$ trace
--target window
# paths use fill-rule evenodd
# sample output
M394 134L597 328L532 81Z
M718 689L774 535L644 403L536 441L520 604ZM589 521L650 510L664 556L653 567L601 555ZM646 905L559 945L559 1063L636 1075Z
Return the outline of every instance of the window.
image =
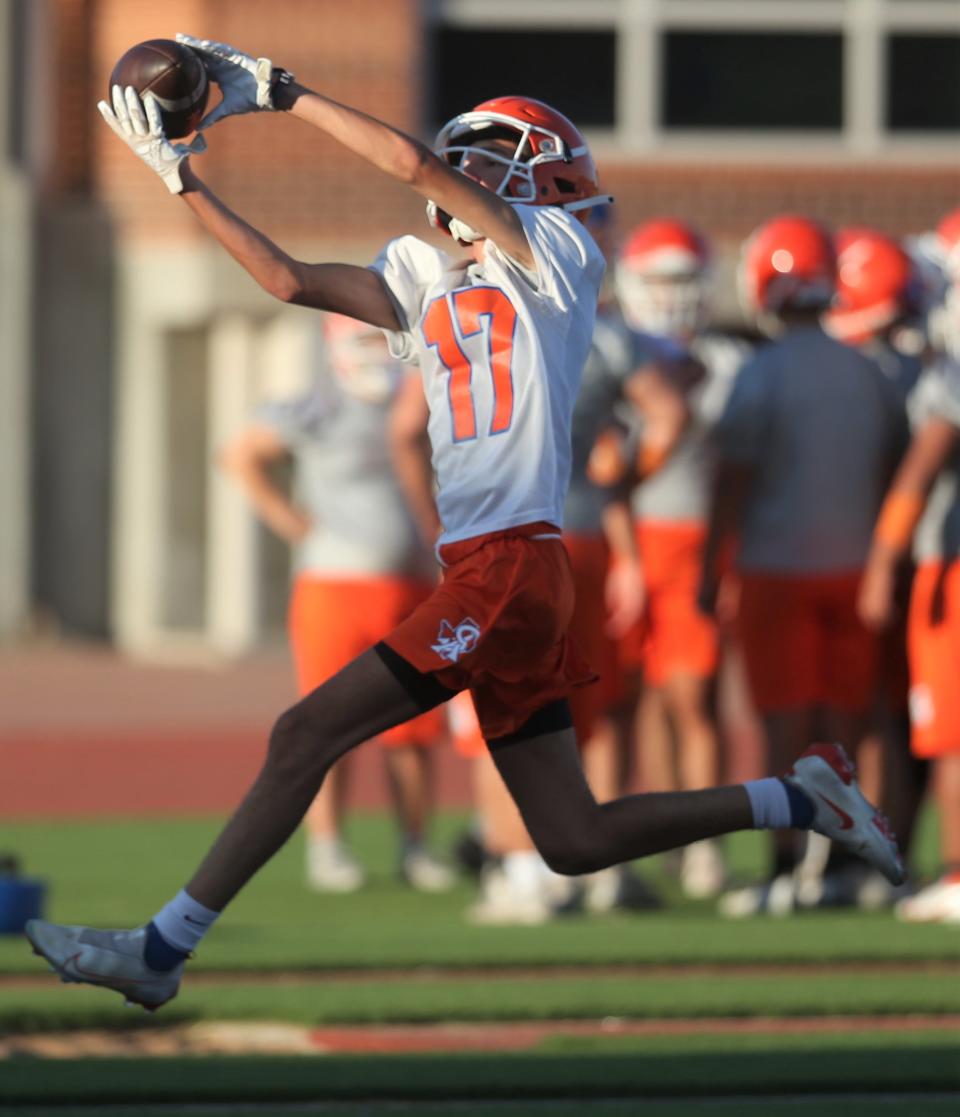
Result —
M821 129L838 131L842 126L842 36L838 33L697 32L667 31L664 36L664 71L661 102L661 124L668 129Z
M945 131L960 130L960 35L892 34L887 41L887 60L889 76L886 115L887 127L893 131Z
M433 56L432 122L437 125L480 102L503 94L522 94L545 101L570 117L580 127L612 127L615 120L615 33L611 30L567 30L447 26L442 24L434 28L431 45Z

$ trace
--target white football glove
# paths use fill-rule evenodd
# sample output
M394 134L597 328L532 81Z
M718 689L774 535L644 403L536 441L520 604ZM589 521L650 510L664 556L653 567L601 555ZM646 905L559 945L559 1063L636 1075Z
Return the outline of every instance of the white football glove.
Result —
M274 67L269 58L254 58L227 44L206 39L198 39L182 33L176 33L176 40L199 53L209 75L220 87L223 99L199 124L198 131L207 128L224 117L254 112L274 110L273 91L278 82L288 83L294 78L289 72Z
M155 98L149 93L142 101L134 87L128 86L125 90L116 84L112 90L113 108L105 101L100 101L97 107L106 122L120 139L153 171L162 179L171 193L178 194L183 190L180 174L180 164L188 155L200 153L206 149L206 140L198 136L191 145L171 144L163 132L160 108Z

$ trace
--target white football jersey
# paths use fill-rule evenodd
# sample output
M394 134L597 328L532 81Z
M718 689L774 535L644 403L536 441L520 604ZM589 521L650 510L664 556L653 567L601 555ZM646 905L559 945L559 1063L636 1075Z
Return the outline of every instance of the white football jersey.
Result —
M517 206L536 264L530 271L504 254L492 241L485 241L482 264L455 258L410 235L390 242L372 266L384 279L405 330L385 333L396 358L419 363L430 413L429 428L444 544L531 522L547 521L560 527L570 473L571 417L593 331L597 299L605 267L602 254L581 222L558 207Z

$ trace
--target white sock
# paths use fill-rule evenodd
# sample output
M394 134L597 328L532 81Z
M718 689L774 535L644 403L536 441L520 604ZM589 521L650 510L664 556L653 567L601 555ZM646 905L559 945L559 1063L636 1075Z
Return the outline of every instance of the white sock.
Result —
M173 900L166 904L152 920L162 938L173 947L190 953L198 945L220 914L195 901L185 890L181 890Z
M784 783L779 778L771 777L746 782L742 785L746 791L750 800L753 816L753 826L757 829L770 829L787 828L792 825L792 818L790 802Z

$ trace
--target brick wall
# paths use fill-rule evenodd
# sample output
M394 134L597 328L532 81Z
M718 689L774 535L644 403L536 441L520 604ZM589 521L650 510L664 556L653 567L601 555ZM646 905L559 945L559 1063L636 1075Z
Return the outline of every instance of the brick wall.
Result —
M59 90L55 97L59 159L51 181L63 191L91 189L105 200L124 232L140 237L200 237L192 219L101 125L92 103L103 94L113 61L132 43L149 37L171 37L178 30L214 37L265 53L294 70L305 83L420 135L425 67L419 0L168 0L160 6L120 0L52 0ZM865 221L896 234L928 228L960 199L960 172L954 167L708 165L629 163L611 157L602 168L605 186L616 195L623 225L667 211L693 220L720 241L733 243L768 215L789 210L815 214L833 225ZM320 241L347 246L374 246L401 231L426 231L421 203L409 192L298 121L265 115L225 121L211 132L211 151L196 160L196 167L230 206L286 245Z
M722 239L741 238L764 219L776 213L797 212L815 216L833 226L867 223L897 236L930 228L960 200L960 170L955 167L825 166L697 165L641 166L610 162L601 168L604 187L617 198L619 220L626 226L666 212L684 217Z

